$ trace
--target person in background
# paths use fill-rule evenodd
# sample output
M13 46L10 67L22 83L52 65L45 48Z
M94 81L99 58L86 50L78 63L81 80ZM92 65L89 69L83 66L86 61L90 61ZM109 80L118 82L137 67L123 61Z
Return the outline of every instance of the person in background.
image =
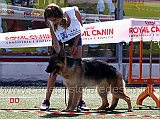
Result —
M11 0L12 5L15 5L15 3L20 3L22 5L20 6L25 6L25 2L27 1L27 7L29 7L29 0Z
M21 0L21 6L25 6L25 1L27 1L27 7L29 7L29 0Z
M99 14L104 14L105 6L104 2L105 2L108 8L109 13L110 15L114 15L115 9L115 7L113 3L112 4L112 0L98 0L97 6L97 10Z
M49 4L45 9L44 15L45 21L47 25L50 29L51 35L52 37L54 50L58 53L59 53L64 44L68 44L69 45L70 53L72 58L82 58L82 45L81 32L80 32L82 28L82 19L79 11L77 7L70 7L62 10L58 5L54 4ZM48 110L50 105L50 99L53 88L54 87L57 75L52 76L54 75L52 73L48 72L50 74L48 78L47 87L46 97L44 101L42 103L40 110ZM86 105L85 103L82 99L82 96L79 100L79 104L77 106L77 110L79 111L83 109L85 107L86 109ZM71 34L72 31L76 29L79 32L72 33L72 36L67 34ZM58 36L60 37L57 37Z
M11 0L12 5L15 5L15 0Z

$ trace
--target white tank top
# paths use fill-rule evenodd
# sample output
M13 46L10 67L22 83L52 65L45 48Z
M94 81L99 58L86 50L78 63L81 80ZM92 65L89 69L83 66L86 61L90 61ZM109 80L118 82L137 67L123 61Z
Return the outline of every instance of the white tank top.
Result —
M54 31L54 24L50 21L49 21L56 36L59 41L61 40L62 43L67 41L75 37L81 33L82 27L79 21L75 15L75 10L73 9L78 9L78 7L65 7L67 8L62 8L63 12L66 12L67 13L69 17L71 22L70 21L70 26L65 30L64 28L59 25L58 26L56 31Z

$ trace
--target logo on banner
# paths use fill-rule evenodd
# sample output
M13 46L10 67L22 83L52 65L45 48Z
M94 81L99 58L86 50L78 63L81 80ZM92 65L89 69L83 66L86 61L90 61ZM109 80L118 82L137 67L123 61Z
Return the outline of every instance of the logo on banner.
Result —
M133 27L129 28L129 35L130 33L129 37L135 37L136 38L144 36L147 37L147 36L152 37L150 36L159 37L160 29L160 28L159 24L156 24L156 21L146 21L142 22L140 21L136 21L141 23L139 23L139 25L134 26L133 24ZM144 24L145 22L145 26Z
M114 29L113 28L109 29L90 29L92 28L88 29L82 33L82 36L102 36L113 35L114 33Z
M95 28L95 26L91 26L89 27L85 27L86 30L93 29Z
M28 15L31 16L31 12L24 12L24 15Z
M146 25L155 25L155 21L145 21Z
M6 14L10 15L14 15L14 10L4 9L3 10L0 6L0 15L5 15Z
M136 34L141 33L139 34L150 33L156 33L160 32L160 27L156 26L149 27L147 26L138 26L130 28L129 29L129 33L132 34Z
M24 12L24 17L27 18L31 18L42 19L41 21L43 21L43 15L42 13L37 13L33 11L34 12Z

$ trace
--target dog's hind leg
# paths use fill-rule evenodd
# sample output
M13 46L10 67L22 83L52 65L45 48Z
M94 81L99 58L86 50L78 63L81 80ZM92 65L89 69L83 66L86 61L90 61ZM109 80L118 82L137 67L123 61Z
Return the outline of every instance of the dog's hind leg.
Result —
M128 112L132 112L133 110L131 102L130 97L128 96L124 93L120 93L119 98L123 99L127 102L128 106Z
M113 96L112 95L113 100L112 98L112 103L109 109L112 110L117 106L118 100L119 98L123 99L127 102L128 106L128 110L129 112L133 111L132 108L131 102L130 98L126 95L126 90L125 83L122 77L123 76L118 76L116 80L115 78L113 83L112 81L111 88L111 92Z
M119 98L116 98L113 94L112 97L111 104L106 110L112 111L110 110L114 110L118 103Z
M112 102L113 102L110 108L112 111L116 106L117 104L115 103L118 103L118 99L120 98L125 100L127 102L128 106L128 111L131 112L133 111L130 98L127 96L124 90L126 88L118 88L121 90L117 90L117 93L112 93L113 97ZM112 107L112 105L113 105L113 106Z
M124 98L123 99L127 102L128 106L128 112L133 112L133 108L131 102L130 97L129 97L125 94L124 93Z
M107 106L108 108L109 104L107 97L109 90L108 91L106 87L104 87L100 86L102 87L97 87L97 89L98 93L102 100L102 105L96 109L99 110L105 110Z

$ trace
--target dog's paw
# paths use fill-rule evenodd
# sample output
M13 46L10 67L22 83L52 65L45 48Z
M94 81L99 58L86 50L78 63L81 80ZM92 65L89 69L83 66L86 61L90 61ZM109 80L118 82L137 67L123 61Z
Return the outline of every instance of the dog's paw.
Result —
M61 112L67 112L67 110L61 110Z
M73 112L73 110L63 110L60 112Z
M95 110L105 110L107 109L105 108L109 106L106 106L103 105L99 107Z
M133 109L128 109L128 112L133 112Z
M113 111L115 109L108 107L104 109L106 110L104 111Z

